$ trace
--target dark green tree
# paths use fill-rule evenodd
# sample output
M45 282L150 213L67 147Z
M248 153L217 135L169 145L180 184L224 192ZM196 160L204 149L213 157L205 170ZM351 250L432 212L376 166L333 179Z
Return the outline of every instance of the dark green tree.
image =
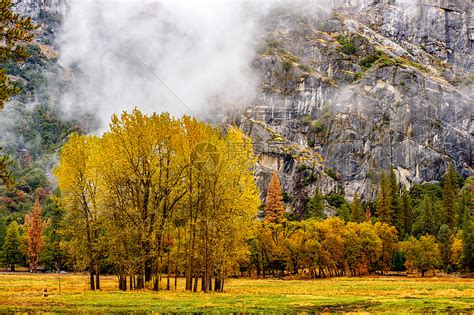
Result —
M428 234L433 235L437 235L439 224L439 207L435 200L433 196L429 195L425 195L422 201L419 205L418 209L419 213L416 223L414 224L413 231L417 236Z
M393 212L391 198L390 180L389 179L384 171L382 171L379 182L379 185L377 193L376 204L376 215L380 221L389 224L393 224Z
M365 221L365 214L359 197L357 191L354 195L352 204L351 205L351 221L361 223Z
M444 267L447 267L450 263L450 250L452 242L452 232L449 227L448 225L444 224L439 229L437 237L440 249L441 257L441 261Z
M442 181L443 187L443 197L442 201L444 221L452 230L456 225L457 221L456 216L456 197L458 188L457 185L457 176L456 172L452 163L450 163Z
M403 190L401 195L400 202L400 216L398 217L399 223L399 229L400 227L399 233L400 239L404 239L411 234L413 222L413 209L411 200L409 192L407 190Z
M10 269L12 272L15 271L15 265L21 261L20 243L20 239L19 228L17 222L13 221L8 227L5 239L3 246L3 254L4 262L6 266L10 266Z
M343 204L340 208L338 212L338 217L342 219L346 223L350 221L351 221L351 212L347 204Z
M463 265L467 269L474 272L474 221L470 211L465 211L463 221L463 253L462 257Z
M322 218L323 216L324 204L324 197L317 188L314 195L309 199L307 204L306 207L306 213L305 217L308 218Z
M24 61L28 56L25 48L25 44L32 41L34 36L32 31L36 28L30 17L22 17L14 11L14 3L10 0L2 0L0 3L0 21L1 25L0 36L0 41L2 44L0 47L0 64L11 62L15 63ZM0 70L0 109L2 109L8 100L19 92L19 88L12 82L8 76L3 66Z
M25 43L32 41L33 37L32 31L36 28L30 17L24 18L15 13L13 9L14 5L11 0L2 0L0 3L0 22L1 26L0 31L0 61L0 111L4 107L6 102L13 96L20 92L18 86L11 81L3 65L9 62L17 63L26 59L28 55L25 49ZM6 156L0 156L0 184L4 183L11 187L13 180L11 172L8 170L9 160Z
M400 186L397 180L393 167L392 167L389 174L390 194L390 207L392 215L392 224L394 224L400 234L402 228L403 222L401 210L400 190Z

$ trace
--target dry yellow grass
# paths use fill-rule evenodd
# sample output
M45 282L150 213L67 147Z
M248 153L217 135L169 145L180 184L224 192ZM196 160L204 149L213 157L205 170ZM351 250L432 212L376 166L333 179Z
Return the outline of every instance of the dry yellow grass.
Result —
M338 278L311 280L239 279L227 279L225 293L192 293L183 291L184 282L180 279L178 290L169 292L165 291L156 292L149 290L130 292L117 291L117 281L114 276L102 277L102 292L88 291L87 275L36 275L20 274L10 275L2 274L0 278L0 312L57 311L97 311L102 312L119 311L123 312L142 311L169 312L244 312L255 311L278 312L289 311L300 312L339 311L382 311L404 313L428 311L445 312L460 312L469 313L474 311L474 279L464 279L452 277L432 278L371 277L359 278ZM46 288L48 296L43 296Z

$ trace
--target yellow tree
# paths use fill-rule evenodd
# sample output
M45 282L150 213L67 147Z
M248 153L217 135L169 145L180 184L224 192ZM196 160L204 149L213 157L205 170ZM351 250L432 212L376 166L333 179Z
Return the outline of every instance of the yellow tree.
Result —
M384 223L377 222L373 227L375 232L382 242L382 246L378 263L378 267L382 272L389 271L392 263L393 254L395 253L398 238L397 237L397 231L395 227Z
M62 148L60 154L59 165L55 168L54 172L58 180L58 185L63 197L67 211L67 219L68 232L72 242L71 247L76 249L77 258L88 268L90 275L90 286L91 290L100 289L100 257L102 253L100 240L101 222L100 224L101 216L98 200L100 194L99 187L99 171L94 165L94 158L93 153L98 149L99 141L96 137L72 134L69 140Z
M284 216L285 211L282 194L280 183L278 176L274 171L268 186L267 191L265 210L265 217L264 222L269 223L273 223L280 224L285 222L286 220Z
M27 251L27 255L29 263L30 269L36 273L39 262L39 256L44 246L43 238L43 233L47 225L46 221L43 221L41 216L42 210L39 201L39 197L36 197L34 205L31 213L25 216L25 224L27 228L28 246Z

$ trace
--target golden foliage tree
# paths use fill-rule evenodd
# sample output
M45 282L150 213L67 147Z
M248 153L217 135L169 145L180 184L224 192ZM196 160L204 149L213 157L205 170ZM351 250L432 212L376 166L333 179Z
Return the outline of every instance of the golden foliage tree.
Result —
M75 239L81 239L81 235L93 235L92 243L82 242L83 253L88 253L91 248L91 272L98 274L99 257L114 267L119 277L119 288L123 290L150 287L158 291L164 275L168 274L166 288L170 289L170 273L186 273L186 289L195 290L200 279L203 292L212 290L211 278L215 278L214 290L223 291L225 277L235 269L237 260L243 259L249 255L247 240L259 205L259 199L252 171L255 160L252 153L251 141L239 129L231 128L225 132L189 117L177 119L165 114L144 115L136 109L129 113L125 112L118 116L113 116L109 131L100 138L73 135L61 152L59 167L56 171L71 219L83 233L76 233ZM78 221L75 217L85 218L87 213L95 214L87 220Z
M265 210L265 217L264 222L269 223L273 223L277 224L284 223L286 220L284 216L285 211L280 183L278 176L274 171L268 186L267 191Z

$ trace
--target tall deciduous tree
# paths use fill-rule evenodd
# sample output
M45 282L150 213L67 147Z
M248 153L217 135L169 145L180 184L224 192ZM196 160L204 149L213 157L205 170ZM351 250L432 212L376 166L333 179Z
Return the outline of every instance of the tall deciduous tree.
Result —
M285 211L282 194L280 183L278 176L274 171L268 186L267 191L265 210L265 217L264 221L267 223L275 223L277 224L284 223L285 219L284 215Z
M39 258L42 251L44 247L44 243L42 237L47 224L43 220L41 216L42 210L39 201L39 197L36 197L34 205L31 213L25 216L25 224L27 228L26 232L28 239L28 243L27 256L30 268L35 273L39 264Z
M68 210L67 219L68 231L72 241L70 244L73 250L72 252L81 263L87 265L90 275L90 286L91 290L100 289L100 262L99 258L101 255L100 232L101 228L100 219L100 210L98 206L99 188L99 182L98 171L94 166L94 162L92 156L92 152L97 149L98 141L96 137L72 134L67 144L62 147L60 154L60 165L53 171L58 179L58 184L64 199L65 205Z
M434 236L430 235L426 235L417 240L416 238L412 237L407 241L403 243L402 248L405 254L406 258L406 264L408 269L413 266L417 268L421 273L422 277L424 277L425 273L430 270L437 268L440 264L440 260L441 256L440 252L439 247Z

